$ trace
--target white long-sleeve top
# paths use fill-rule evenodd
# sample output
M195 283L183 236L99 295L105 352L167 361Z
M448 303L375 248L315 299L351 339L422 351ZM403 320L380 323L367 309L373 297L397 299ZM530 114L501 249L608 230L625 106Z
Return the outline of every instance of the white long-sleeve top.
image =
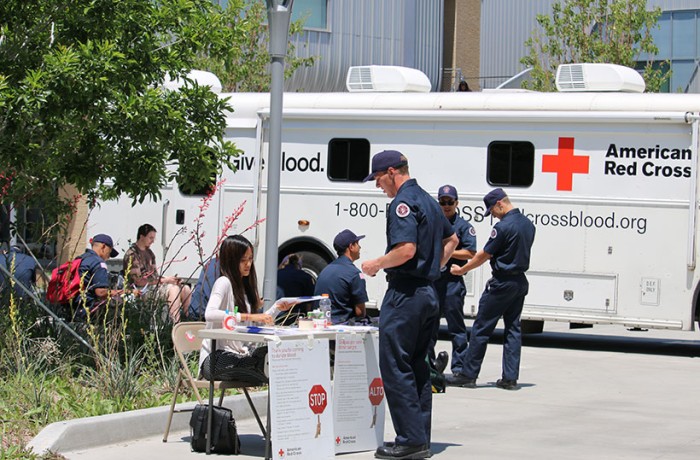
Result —
M232 287L229 279L225 276L220 276L214 283L209 300L206 307L205 313L206 329L214 329L221 328L224 317L225 318L227 308L230 313L234 312L235 300ZM251 352L251 344L233 340L219 340L217 342L217 350L226 350L241 355L245 355ZM211 352L211 339L203 339L200 353L199 364L200 368L205 359ZM265 312L274 318L279 312L275 304ZM246 298L247 309L250 313L251 309Z

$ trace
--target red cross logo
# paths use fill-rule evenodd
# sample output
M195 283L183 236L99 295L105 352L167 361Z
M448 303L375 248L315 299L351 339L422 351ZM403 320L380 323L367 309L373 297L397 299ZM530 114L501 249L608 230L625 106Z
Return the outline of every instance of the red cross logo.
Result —
M542 170L544 172L557 173L557 178L556 189L562 191L572 191L573 174L578 173L589 174L589 156L574 156L574 138L559 137L558 155L543 155Z
M337 437L336 437L335 441L337 445L340 445L341 439L339 436Z
M285 453L286 452L282 449L281 448L278 452L279 457L284 457Z

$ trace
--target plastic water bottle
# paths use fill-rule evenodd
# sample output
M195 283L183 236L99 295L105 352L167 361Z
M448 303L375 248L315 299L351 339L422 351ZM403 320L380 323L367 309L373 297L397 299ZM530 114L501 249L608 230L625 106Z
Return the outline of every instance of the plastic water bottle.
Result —
M319 308L322 313L325 320L325 325L326 327L331 325L331 301L328 294L322 294L322 298L319 302Z

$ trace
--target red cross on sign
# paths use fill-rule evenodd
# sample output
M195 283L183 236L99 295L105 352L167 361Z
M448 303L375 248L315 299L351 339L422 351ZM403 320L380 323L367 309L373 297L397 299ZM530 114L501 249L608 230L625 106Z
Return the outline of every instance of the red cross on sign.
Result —
M578 173L589 174L589 156L574 156L574 138L559 137L558 155L543 155L542 170L544 172L557 173L556 189L562 191L571 191L573 186L573 174Z
M311 389L309 393L309 406L313 413L318 415L324 412L327 405L327 393L322 385L314 385Z

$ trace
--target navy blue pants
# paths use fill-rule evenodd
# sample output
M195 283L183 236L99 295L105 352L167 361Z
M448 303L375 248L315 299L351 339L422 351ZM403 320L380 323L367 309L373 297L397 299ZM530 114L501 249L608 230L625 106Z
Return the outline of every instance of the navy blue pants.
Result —
M447 324L448 334L452 344L451 369L453 374L461 373L462 368L462 362L466 355L468 343L467 329L465 324L463 311L464 301L466 290L462 277L449 276L449 277L444 276L434 282L438 298L440 309L440 317L445 317ZM431 359L435 358L434 347L437 341L439 328L439 321L438 321L433 335L430 352Z
M435 324L438 320L438 304L436 292L432 283L426 280L408 279L391 280L381 305L380 316L379 347L379 364L388 406L396 434L395 443L402 445L416 446L430 443L432 404L432 394L429 369L426 358Z
M521 324L520 319L523 307L524 299L528 291L529 285L525 275L517 275L490 279L480 299L479 308L476 319L472 327L470 341L462 367L462 374L470 378L477 378L479 374L489 339L499 319L503 316L504 326L504 337L502 367L502 379L517 380L519 376L519 372L521 353Z

